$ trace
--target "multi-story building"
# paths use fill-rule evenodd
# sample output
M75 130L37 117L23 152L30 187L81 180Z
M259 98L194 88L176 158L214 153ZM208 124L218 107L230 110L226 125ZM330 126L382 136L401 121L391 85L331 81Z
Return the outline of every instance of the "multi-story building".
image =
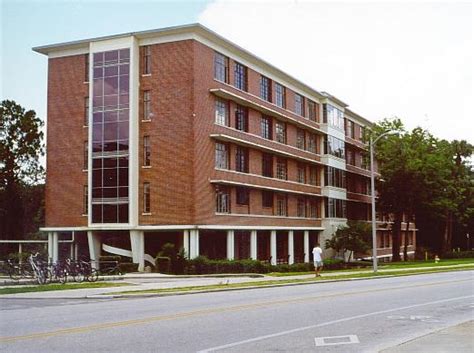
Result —
M369 220L368 174L363 157L366 146L361 140L362 129L371 123L347 109L347 105L329 94L317 91L199 24L183 26L83 40L34 48L38 52L48 56L47 177L46 182L46 226L42 230L49 233L50 257L58 258L58 237L72 232L77 252L87 252L94 261L102 251L129 256L142 267L167 241L182 246L190 257L205 255L211 258L251 258L278 263L311 261L310 250L317 241L322 243L348 218ZM388 245L384 233L380 246Z

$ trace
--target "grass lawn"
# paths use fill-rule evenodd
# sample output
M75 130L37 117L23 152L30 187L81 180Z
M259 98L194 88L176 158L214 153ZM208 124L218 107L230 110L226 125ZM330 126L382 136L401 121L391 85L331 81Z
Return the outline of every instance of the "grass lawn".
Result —
M474 264L474 258L467 258L463 259L442 259L436 264L434 260L422 261L415 261L388 263L379 263L379 267L382 269L388 269L418 267L431 267L438 266L436 267L455 265Z
M62 290L84 289L97 288L119 287L124 286L131 285L128 283L123 283L101 282L95 282L93 283L86 282L82 283L73 283L59 284L55 283L43 285L21 286L17 286L4 288L0 288L0 295L23 293L36 292L40 292Z

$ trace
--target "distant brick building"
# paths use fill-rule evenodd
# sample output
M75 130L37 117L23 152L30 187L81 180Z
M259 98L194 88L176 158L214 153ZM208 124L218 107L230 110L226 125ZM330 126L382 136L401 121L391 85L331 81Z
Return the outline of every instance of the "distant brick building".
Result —
M56 259L58 255L57 239L64 234L74 234L77 252L85 252L94 260L103 251L129 256L142 267L167 241L183 247L190 257L205 255L211 258L252 258L278 263L311 262L310 250L316 241L323 243L347 219L370 220L370 180L364 157L366 146L361 140L363 129L371 123L348 109L346 104L329 94L315 90L202 26L197 24L79 41L33 48L49 58L47 136L46 226L42 230L49 233L50 256ZM380 223L378 246L383 255L391 252L389 224ZM412 226L406 238L413 253L415 243L415 230Z

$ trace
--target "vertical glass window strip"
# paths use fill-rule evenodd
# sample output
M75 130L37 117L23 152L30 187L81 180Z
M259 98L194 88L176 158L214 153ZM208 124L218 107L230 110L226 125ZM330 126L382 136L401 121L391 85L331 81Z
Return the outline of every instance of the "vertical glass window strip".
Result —
M143 74L151 74L151 47L149 46L144 46L143 51Z
M229 154L228 147L226 144L217 142L216 144L215 153L215 167L219 169L229 169Z
M85 97L84 100L84 126L88 126L89 122L89 97Z
M329 104L324 104L323 107L323 122L326 123L331 126L339 129L344 130L344 115L343 111L340 110Z
M297 168L297 182L301 183L305 183L306 181L306 167L304 164L298 163Z
M326 201L325 212L326 210L326 217L331 218L346 218L346 202L347 201L338 199L328 198Z
M143 166L150 166L151 164L151 153L150 136L144 136L143 139Z
M286 144L287 139L286 138L286 123L278 121L278 122L275 123L276 137L276 141L281 143Z
M363 141L365 133L365 127L363 126L359 126L359 140L362 141Z
M306 216L306 202L305 198L299 197L297 200L297 217L300 217L305 218Z
M143 120L150 120L151 118L151 94L149 90L143 92Z
M83 214L86 215L88 214L88 186L86 185L84 185L83 190Z
M249 172L248 159L248 152L247 148L239 147L240 146L236 147L236 171L247 173Z
M264 76L261 76L260 81L260 97L264 100L271 102L271 80L268 78Z
M261 136L266 139L272 140L273 136L272 135L272 129L273 129L272 125L272 121L271 117L265 116L263 115L261 119Z
M234 69L234 86L239 89L245 91L247 90L247 68L243 65L237 62L235 62Z
M150 213L151 211L151 195L150 184L149 182L145 182L143 185L143 213Z
M318 116L318 112L319 106L318 104L310 100L308 100L308 107L309 119L316 122L319 122Z
M277 177L278 179L287 180L287 163L286 159L281 158L277 158Z
M314 186L318 185L318 181L317 168L315 167L311 167L310 169L309 180L309 184L314 185Z
M286 102L285 87L278 83L275 83L275 104L280 107L283 108L287 107L286 106Z
M279 194L278 196L277 194L277 204L276 211L278 216L287 216L287 197L288 196Z
M214 77L215 79L225 83L228 83L228 58L225 56L217 52L215 52L214 59Z
M271 191L262 190L262 207L271 208L273 207L273 192Z
M229 126L229 113L228 102L220 99L216 99L215 112L215 120L216 124L224 126Z
M235 111L235 123L236 129L241 131L248 132L248 112L247 108L237 105L237 107Z
M273 178L273 155L267 153L263 153L262 156L262 174L263 176Z
M216 189L216 212L219 213L230 213L230 193L228 188L219 187L217 188Z
M340 158L345 159L345 142L337 138L330 135L326 135L328 136L325 136L325 154L330 154L336 157Z
M320 205L319 204L318 200L314 199L311 199L309 203L309 217L312 218L318 218L320 217L320 213L318 205Z
M303 150L305 149L305 132L303 129L299 129L298 127L297 132L297 136L296 147Z
M128 185L129 133L129 73L130 49L125 49L93 53L93 66L91 107L92 111L92 142L92 171L92 198L91 203L92 223L128 223L129 191Z
M236 203L239 205L249 205L249 191L247 188L241 187L237 187L236 190Z
M308 136L308 140L307 149L309 152L315 153L317 152L316 135L310 133Z
M83 148L83 170L88 170L88 141L84 141Z
M295 93L295 113L301 116L305 116L304 107L304 97L300 95Z

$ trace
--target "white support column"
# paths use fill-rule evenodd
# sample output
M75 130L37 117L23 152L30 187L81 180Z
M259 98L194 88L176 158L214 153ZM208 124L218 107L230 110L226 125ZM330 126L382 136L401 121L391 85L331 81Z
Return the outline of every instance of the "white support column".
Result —
M277 246L276 231L274 230L271 231L270 243L271 259L271 263L272 265L276 265L277 263Z
M93 268L98 268L98 262L100 257L101 251L101 244L99 236L94 232L90 231L87 232L88 240L89 252L90 258L92 265Z
M191 230L189 231L190 239L190 251L189 249L190 257L191 259L196 258L198 255L199 257L199 231L197 230Z
M234 231L232 230L228 230L227 233L227 259L229 260L233 260L235 256L234 249Z
M189 236L189 232L188 230L184 230L183 233L183 248L185 252L186 256L186 258L190 259L190 251Z
M310 250L309 245L309 231L304 231L304 261L305 263L309 262L309 254Z
M52 262L53 256L53 234L52 232L48 232L48 262Z
M195 246L196 256L197 258L200 254L200 248L199 239L200 235L199 234L199 230L196 229L195 232Z
M18 256L19 260L19 263L22 264L22 258L21 253L23 252L22 249L22 243L18 243L18 248L19 258Z
M130 230L130 240L131 244L132 256L133 263L138 263L138 271L143 273L145 264L144 263L145 247L144 232L142 231Z
M256 230L252 230L250 236L250 255L252 260L257 260L257 232Z
M288 253L289 255L288 262L290 265L294 263L294 232L295 231L291 230L289 231L288 232Z
M59 246L58 248L59 242L59 237L58 232L53 232L53 238L52 236L53 241L52 246L53 244L52 261L53 263L57 263L58 261L59 253Z
M78 260L79 249L79 245L80 244L76 243L74 245L74 260Z

